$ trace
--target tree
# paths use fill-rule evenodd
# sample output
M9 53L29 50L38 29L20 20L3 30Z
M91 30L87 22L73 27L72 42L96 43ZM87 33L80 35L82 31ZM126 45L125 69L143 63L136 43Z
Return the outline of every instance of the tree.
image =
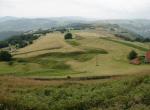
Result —
M70 33L66 33L68 34L65 34L64 38L67 39L72 39L72 34Z
M4 48L9 46L9 44L8 43L4 41L0 41L0 48Z
M12 56L9 52L5 51L1 51L0 54L0 61L11 61L12 60Z
M128 58L129 60L133 60L133 59L137 58L137 56L138 54L133 50L129 53Z

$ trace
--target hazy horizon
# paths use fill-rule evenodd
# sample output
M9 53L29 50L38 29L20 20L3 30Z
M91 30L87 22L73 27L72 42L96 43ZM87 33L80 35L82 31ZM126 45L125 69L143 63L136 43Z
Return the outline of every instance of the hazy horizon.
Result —
M150 18L109 18L111 19L107 18L92 18L88 17L76 16L60 16L46 17L41 17L43 16L39 17L41 16L37 17L33 17L29 16L25 17L21 16L20 17L16 16L0 16L0 18L4 18L11 17L9 18L13 17L11 18L22 19L52 19L59 18L57 19L61 18L59 19L64 18L71 18L75 19L78 18L79 19L80 18L85 20L86 18L87 22L89 20L93 21L98 20L103 20L101 21L105 20L105 21L109 20L107 21L112 20L150 20Z
M12 16L16 17L33 18L42 18L61 17L79 17L99 19L150 19L150 15L149 14L150 10L149 5L150 5L150 1L148 0L129 0L131 1L123 0L95 0L91 1L83 0L0 0L0 16Z

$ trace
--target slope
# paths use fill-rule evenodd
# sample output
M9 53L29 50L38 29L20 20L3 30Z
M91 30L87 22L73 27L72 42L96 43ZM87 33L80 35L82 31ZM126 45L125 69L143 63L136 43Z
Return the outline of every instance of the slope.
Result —
M149 48L148 44L136 42L125 41L121 39L116 37L111 33L101 28L96 29L76 30L70 31L74 34L74 39L65 41L63 38L63 34L56 32L47 35L42 37L34 42L33 44L26 47L18 50L14 55L15 60L11 66L6 63L0 63L1 68L0 69L0 74L3 75L27 76L30 77L70 77L93 76L121 75L128 74L132 74L146 72L150 71L149 65L131 65L127 59L127 55L131 50L135 50L140 55L144 55L146 50Z

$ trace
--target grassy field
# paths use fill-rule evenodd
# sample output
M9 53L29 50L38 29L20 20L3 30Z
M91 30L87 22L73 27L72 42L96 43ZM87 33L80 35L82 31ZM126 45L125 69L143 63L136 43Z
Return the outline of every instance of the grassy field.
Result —
M83 72L81 71L79 71L73 70L69 64L66 63L69 61L73 60L83 63L81 62L85 62L91 59L97 54L107 54L107 52L105 50L101 49L87 49L83 52L74 52L66 53L58 52L41 55L40 56L23 59L21 58L17 59L14 61L6 63L5 62L1 63L3 62L0 63L2 68L0 68L1 73L0 74L1 75L7 75L24 76L63 76L75 74L79 74Z
M16 51L18 52L12 53L16 56L14 57L21 57L23 58L32 57L48 53L53 52L71 52L82 51L78 49L71 46L67 43L65 41L63 37L64 35L60 33L56 32L54 33L46 34L48 35L44 36L40 37L38 40L34 41L34 43L30 45L25 47L26 48L22 48L18 50Z
M127 76L122 77L106 79L102 80L76 80L72 81L70 80L54 80L46 81L34 80L25 78L7 77L0 77L0 110L149 110L150 108L150 92L149 94L150 88L150 75L148 74L143 75L145 74L141 75Z
M45 36L41 37L32 44L24 48L17 50L17 52L13 53L15 60L11 62L7 63L3 62L0 62L0 75L26 76L31 77L65 77L69 76L73 77L88 76L96 76L115 75L134 74L145 71L150 71L149 65L144 64L140 65L133 65L129 64L127 57L128 53L132 50L134 50L140 55L144 55L146 50L148 50L148 44L133 42L124 41L116 38L112 35L103 31L93 30L86 30L82 31L72 31L73 35L74 35L74 39L64 41L63 36L65 35L57 32L48 34Z

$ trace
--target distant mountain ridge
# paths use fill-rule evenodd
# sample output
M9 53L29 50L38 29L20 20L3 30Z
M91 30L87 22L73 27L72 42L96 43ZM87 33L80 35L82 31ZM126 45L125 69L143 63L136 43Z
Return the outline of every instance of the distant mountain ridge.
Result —
M79 17L62 17L44 18L20 18L8 16L4 17L0 17L0 39L3 39L21 32L23 32L31 30L36 30L41 28L42 29L48 29L53 27L70 26L70 24L80 24L80 23L101 25L105 24L115 24L119 26L122 29L129 30L127 31L132 32L138 35L146 38L150 38L150 20L114 20L97 20L85 18ZM108 26L109 29L109 25ZM134 34L133 35L134 37Z
M38 29L40 28L45 29L58 26L63 26L67 25L71 23L80 23L84 22L84 24L87 20L83 18L79 17L66 17L50 18L20 18L6 17L2 17L4 18L0 18L0 32L5 31L26 31L31 30Z
M10 20L16 20L17 18L16 17L6 16L4 17L0 17L0 22L2 22Z
M6 39L7 38L11 36L20 34L20 33L32 30L45 29L49 29L53 27L67 26L68 25L74 23L85 23L90 20L85 19L81 17L61 17L45 18L20 18L7 16L5 17L0 17L0 40Z
M142 19L137 20L139 19L135 20L137 19L133 20L106 20L96 21L96 23L101 23L112 24L116 24L123 28L138 34L146 38L150 38L150 20L144 19L146 20Z

